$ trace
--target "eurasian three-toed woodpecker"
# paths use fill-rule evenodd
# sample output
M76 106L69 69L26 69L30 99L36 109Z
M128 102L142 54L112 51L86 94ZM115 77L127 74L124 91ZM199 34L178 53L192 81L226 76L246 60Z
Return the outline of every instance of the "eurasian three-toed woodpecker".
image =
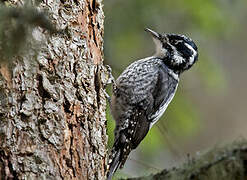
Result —
M110 180L118 167L122 168L130 152L137 147L144 138L150 129L160 118L173 98L177 88L179 80L179 76L183 71L187 70L197 61L198 57L197 47L191 39L183 35L177 34L160 34L150 29L146 29L152 36L156 46L156 52L153 56L138 60L128 66L116 81L113 90L113 95L111 99L111 111L116 123L114 144L109 159L109 171L107 177Z

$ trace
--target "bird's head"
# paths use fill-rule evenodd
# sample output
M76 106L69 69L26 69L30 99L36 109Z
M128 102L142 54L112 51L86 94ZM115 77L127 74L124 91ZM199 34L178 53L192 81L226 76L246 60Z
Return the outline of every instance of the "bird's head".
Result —
M176 73L179 74L186 70L187 70L196 62L198 58L198 54L197 47L193 41L189 38L184 35L176 34L160 34L150 29L146 28L145 31L149 32L152 36L156 46L156 51L155 56L158 58L162 59L166 65L168 67Z

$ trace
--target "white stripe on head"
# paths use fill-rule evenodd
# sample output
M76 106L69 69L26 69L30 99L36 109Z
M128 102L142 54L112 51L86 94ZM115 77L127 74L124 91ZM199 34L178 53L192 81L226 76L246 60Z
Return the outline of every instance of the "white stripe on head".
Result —
M195 59L195 58L197 54L196 50L190 45L187 43L185 43L185 46L190 49L193 53L193 54L189 59L189 64L192 65L194 63Z

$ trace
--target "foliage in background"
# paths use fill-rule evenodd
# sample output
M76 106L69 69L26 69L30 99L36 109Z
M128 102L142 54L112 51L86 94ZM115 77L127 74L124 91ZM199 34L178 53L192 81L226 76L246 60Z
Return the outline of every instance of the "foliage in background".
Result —
M105 58L106 64L111 64L115 78L122 72L125 67L135 60L152 55L154 47L150 36L143 31L144 27L148 27L159 32L171 32L185 34L192 38L199 47L199 61L190 71L190 73L196 74L209 94L221 91L227 87L227 83L224 77L224 72L221 67L206 51L208 42L214 43L215 40L228 37L231 33L233 24L236 28L238 24L234 21L234 17L227 11L231 8L232 10L236 4L230 1L198 0L193 0L189 1L183 0L179 0L175 1L171 0L159 0L155 1L143 0L128 1L120 0L109 0L105 2L105 14L106 18L105 23ZM142 158L153 156L167 145L165 141L165 134L161 132L167 131L167 126L181 139L185 141L198 132L201 128L200 124L203 117L194 104L189 100L192 98L183 91L183 81L178 90L172 103L171 103L162 119L157 125L153 127L151 131L140 145L142 150ZM114 122L108 110L107 118L108 122L109 146L113 143Z

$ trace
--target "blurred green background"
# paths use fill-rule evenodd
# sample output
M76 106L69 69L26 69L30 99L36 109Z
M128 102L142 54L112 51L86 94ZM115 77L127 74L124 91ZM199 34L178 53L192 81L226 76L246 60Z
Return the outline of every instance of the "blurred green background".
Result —
M149 34L145 33L143 28L148 27L158 32L175 33L185 34L193 39L199 48L199 61L195 64L191 70L182 74L179 87L174 99L159 122L153 127L145 139L134 152L132 152L123 170L118 171L115 177L128 177L145 175L154 172L180 164L186 160L188 155L194 156L197 151L204 151L217 144L225 143L237 138L247 136L246 112L247 108L247 74L246 70L247 64L247 53L246 49L247 39L246 33L247 27L247 0L157 0L153 1L147 0L108 0L104 1L105 21L105 42L104 46L105 58L105 63L111 65L114 77L117 78L122 71L132 62L145 57L150 56L154 53L154 45ZM107 118L108 122L109 148L113 142L113 130L115 125L108 108ZM110 94L111 90L109 87L108 91Z

